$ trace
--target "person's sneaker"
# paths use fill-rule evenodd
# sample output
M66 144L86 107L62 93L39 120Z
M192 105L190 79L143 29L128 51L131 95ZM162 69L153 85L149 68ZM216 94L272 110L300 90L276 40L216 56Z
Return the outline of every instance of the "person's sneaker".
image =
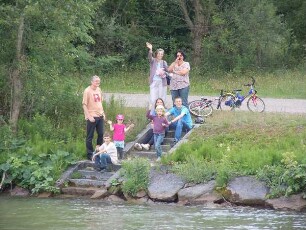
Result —
M149 150L150 149L150 145L148 144L141 144L142 148L145 150Z
M170 146L171 148L175 146L177 142L175 139L171 144L170 142Z
M135 143L134 148L139 151L143 150L142 149L142 146L138 143Z
M159 156L156 160L156 162L160 162L161 160L161 158Z

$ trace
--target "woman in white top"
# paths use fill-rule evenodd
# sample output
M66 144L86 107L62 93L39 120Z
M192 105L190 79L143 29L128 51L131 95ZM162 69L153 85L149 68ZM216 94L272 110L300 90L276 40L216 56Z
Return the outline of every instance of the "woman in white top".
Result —
M148 58L150 63L150 74L149 78L150 88L150 102L153 106L157 98L162 98L165 102L166 100L167 91L167 87L166 72L168 71L168 67L167 63L163 58L164 54L164 50L162 49L157 49L155 53L155 57L153 57L152 46L153 45L147 42L146 45L149 50L148 54Z

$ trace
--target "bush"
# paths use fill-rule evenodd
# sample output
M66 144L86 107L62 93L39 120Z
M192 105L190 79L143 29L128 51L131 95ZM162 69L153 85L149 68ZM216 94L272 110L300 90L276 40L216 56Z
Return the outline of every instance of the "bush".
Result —
M177 174L184 178L187 182L200 183L206 182L210 180L215 178L216 173L216 169L213 163L202 160L195 159L193 156L189 156L188 158L187 156L187 161L184 163L180 163L174 164L173 168L172 166L172 171Z
M13 182L22 187L30 189L32 193L36 193L44 191L53 192L59 192L58 188L54 186L55 182L66 168L69 164L75 163L75 158L73 154L59 150L53 153L42 153L38 155L32 154L30 148L26 148L23 153L20 154L16 153L8 159L7 163L0 165L0 172L2 168L10 177Z
M150 164L148 159L140 158L135 158L134 160L128 161L123 162L122 166L123 172L122 170L122 175L125 179L125 180L122 186L122 191L127 194L134 196L136 195L138 191L144 190L146 191L148 187L149 181Z
M295 159L295 155L291 152L287 152L283 154L283 159L280 164L276 165L265 165L262 169L258 170L257 175L258 179L264 181L270 189L269 197L277 197L283 195L288 196L292 194L305 191L306 183L306 164L299 164Z

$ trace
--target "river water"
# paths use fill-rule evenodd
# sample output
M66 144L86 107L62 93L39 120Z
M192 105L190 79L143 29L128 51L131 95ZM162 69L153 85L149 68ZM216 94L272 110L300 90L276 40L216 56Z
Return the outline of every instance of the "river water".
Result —
M306 214L304 213L277 211L242 207L224 208L206 208L202 206L181 206L169 204L136 205L122 204L114 204L100 200L78 199L60 199L54 198L48 199L0 197L0 230L17 230L21 229L42 230L66 230L119 229L182 229L277 229L306 229Z

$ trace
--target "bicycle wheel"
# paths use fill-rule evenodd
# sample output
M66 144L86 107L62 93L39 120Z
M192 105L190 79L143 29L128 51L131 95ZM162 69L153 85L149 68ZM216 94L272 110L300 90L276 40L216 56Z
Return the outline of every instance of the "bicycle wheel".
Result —
M199 117L203 116L206 117L212 114L213 110L213 109L211 105L212 104L208 104L200 100L196 100L189 103L189 110L192 115Z
M224 111L227 111L234 110L235 106L235 96L232 94L228 93L226 94L225 94L221 97L220 102L220 109Z
M263 112L265 109L265 104L263 100L259 97L257 95L253 95L248 99L247 104L247 106L250 111L255 112Z

